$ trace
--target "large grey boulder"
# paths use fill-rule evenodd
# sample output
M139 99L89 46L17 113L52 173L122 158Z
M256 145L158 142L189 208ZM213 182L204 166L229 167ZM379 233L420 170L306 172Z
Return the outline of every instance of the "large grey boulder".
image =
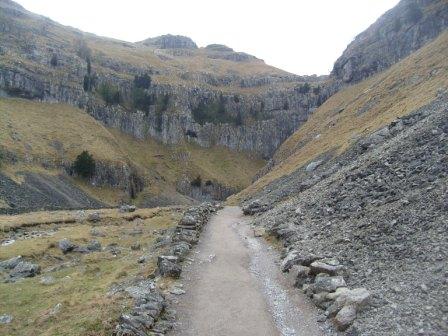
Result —
M189 230L187 229L195 230L197 227L198 223L198 219L194 216L190 214L185 214L178 225L179 228L185 229Z
M29 277L33 277L38 274L40 273L40 267L39 265L24 261L20 261L14 268L11 272L10 274L10 278L15 279L17 279Z
M100 242L96 240L91 240L86 246L87 250L90 252L98 252L102 250L102 247Z
M314 161L308 164L305 169L307 173L308 172L313 172L317 167L321 165L323 161L321 160L317 160L319 161Z
M170 251L173 255L177 256L182 259L187 255L191 247L192 246L188 243L184 241L181 241L176 243L171 247Z
M74 250L77 246L70 241L71 240L65 239L63 239L58 242L58 245L62 252L65 254Z
M21 256L17 256L10 259L6 260L0 262L0 269L14 269L23 259Z
M336 327L339 331L343 331L347 329L353 322L356 318L357 314L357 309L355 305L347 305L342 308L337 314L334 319L334 324L335 322Z
M365 307L368 303L370 299L370 294L368 290L364 288L357 288L355 289L342 291L336 298L332 305L328 308L327 313L329 316L333 316L339 312L344 306L351 305L355 306L358 309Z
M313 290L315 293L324 292L333 292L338 288L342 287L346 287L346 285L345 281L342 276L317 276L313 284Z
M294 286L298 288L300 288L305 284L309 283L310 281L310 268L306 266L298 265L294 265L289 271L290 275L292 273L294 280Z
M101 219L100 213L98 212L92 212L94 213L90 213L87 217L87 221L95 223L100 221Z

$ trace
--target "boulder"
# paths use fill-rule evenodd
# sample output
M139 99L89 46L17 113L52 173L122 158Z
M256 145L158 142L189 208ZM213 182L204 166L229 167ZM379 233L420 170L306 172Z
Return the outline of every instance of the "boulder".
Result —
M319 161L314 161L308 164L305 169L307 171L305 172L310 172L314 171L317 167L321 165L323 161L321 160L317 160Z
M347 329L353 322L356 318L357 314L357 309L355 305L346 305L338 312L334 319L334 323L336 327L339 331L343 331Z
M291 250L287 255L282 262L281 268L282 267L282 272L288 272L294 264L295 265L299 265L308 266L314 261L321 258L321 257L313 254L304 252L300 252L296 250Z
M173 255L177 256L182 259L184 257L187 255L191 247L190 244L184 241L181 241L176 243L171 247L170 251Z
M343 266L339 264L339 262L335 259L321 259L323 260L318 260L311 263L310 266L311 274L315 275L321 273L326 273L330 275L336 275L339 271L343 269Z
M13 269L23 260L21 256L17 256L10 259L6 260L0 262L0 269Z
M94 213L90 213L87 217L87 221L97 223L95 222L99 222L101 219L99 212L92 212Z
M16 279L29 277L33 277L36 275L40 273L40 267L39 265L24 261L20 261L16 266L11 272L10 275L11 278Z
M73 250L73 252L81 253L85 253L86 254L92 252L85 246L76 246Z
M292 273L294 280L294 286L298 288L301 288L302 286L310 281L310 268L306 266L298 265L293 265L289 272L290 273Z
M319 292L321 293L313 294L312 296L312 300L315 305L320 308L325 309L329 304L327 296L328 293L326 292Z
M115 255L121 254L121 248L115 243L111 243L104 249L107 251L111 253L111 254L117 256Z
M87 250L91 252L98 252L102 250L102 247L100 242L96 240L91 240L86 246Z
M337 288L343 287L347 287L345 281L342 276L317 276L313 284L313 290L315 293L324 292L333 292L337 290Z
M158 270L161 276L168 277L178 278L180 276L181 272L181 268L178 263L180 259L176 256L159 256L158 258L157 267L158 265Z
M327 298L330 300L335 300L342 294L348 291L351 291L346 287L338 287L335 292L329 293L327 294Z
M62 252L65 254L74 250L77 246L67 239L63 239L58 242L58 245Z
M90 232L91 236L96 237L104 237L107 235L103 232L98 230L99 229L93 228L92 228Z
M136 206L134 205L121 205L119 208L119 212L122 213L131 213L136 211Z
M339 312L344 306L350 305L354 305L358 309L359 309L367 305L370 298L370 294L368 290L364 288L358 288L350 290L341 290L339 295L336 298L332 305L328 308L327 312L329 316L333 316Z
M179 228L186 229L194 230L197 228L198 222L197 218L190 214L185 214L178 225Z
M8 324L12 322L13 318L13 316L12 315L4 314L2 315L0 315L0 324Z

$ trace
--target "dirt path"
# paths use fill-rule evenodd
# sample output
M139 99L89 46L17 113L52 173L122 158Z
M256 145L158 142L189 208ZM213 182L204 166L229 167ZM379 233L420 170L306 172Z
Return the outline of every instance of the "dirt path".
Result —
M171 335L221 336L234 335L254 336L295 335L318 336L322 334L316 322L316 313L313 307L298 291L293 289L279 270L278 257L274 251L265 244L261 238L254 238L238 207L226 207L213 217L204 232L201 241L192 256L193 262L184 272L181 280L187 293L179 298L177 309L179 321Z

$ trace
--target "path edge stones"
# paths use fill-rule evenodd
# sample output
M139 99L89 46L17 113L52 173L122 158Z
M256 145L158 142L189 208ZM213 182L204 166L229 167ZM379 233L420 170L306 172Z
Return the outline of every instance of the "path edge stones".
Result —
M113 335L118 336L134 336L163 335L171 329L174 323L174 316L167 308L167 299L153 279L135 279L134 282L124 289L134 301L133 306L129 312L125 312L120 315ZM168 238L169 243L164 254L158 255L157 260L157 268L154 276L164 278L179 278L182 271L182 263L188 255L193 247L199 242L200 235L204 227L209 221L211 217L217 210L222 209L222 205L217 203L202 203L200 205L188 208L184 213L181 219Z

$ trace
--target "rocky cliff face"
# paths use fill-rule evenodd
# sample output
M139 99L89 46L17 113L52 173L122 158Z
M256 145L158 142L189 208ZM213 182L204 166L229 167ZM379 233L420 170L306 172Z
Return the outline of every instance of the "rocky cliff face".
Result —
M32 14L10 1L2 0L0 4L3 10L0 16L1 43L0 78L0 89L5 95L65 103L80 107L105 124L142 139L148 137L154 138L168 144L174 144L187 141L206 147L217 145L227 147L234 150L254 152L264 157L270 157L278 146L304 122L309 114L338 88L334 85L327 84L326 78L294 76L269 67L260 60L247 54L234 52L231 48L214 45L199 50L191 39L180 36L166 35L135 44L108 40L81 33L59 25L45 18ZM227 66L223 71L193 70L183 63L186 57L191 62L220 59L219 67ZM144 74L150 76L150 83L139 91L142 101L135 107L135 77ZM145 61L130 62L136 53L142 57L156 57L154 63ZM104 92L107 88L107 93L115 92L117 101L107 101ZM248 72L238 67L241 62L247 63ZM111 51L121 47L119 56Z
M448 27L448 8L446 0L402 0L398 5L387 12L365 31L357 36L335 63L332 74L336 78L346 83L354 83L362 80L389 67L421 47L427 42L433 39Z
M169 35L164 35L154 38L150 38L145 40L140 43L150 46L154 46L160 49L196 49L198 48L195 42L191 38L183 36L176 35L172 35L168 34Z

